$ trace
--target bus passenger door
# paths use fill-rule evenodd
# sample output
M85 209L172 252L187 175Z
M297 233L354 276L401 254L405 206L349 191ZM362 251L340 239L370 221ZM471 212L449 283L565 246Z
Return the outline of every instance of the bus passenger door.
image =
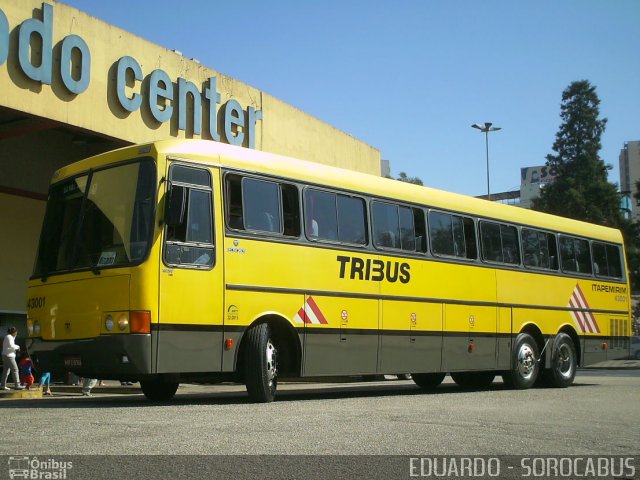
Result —
M222 244L222 230L220 224L220 194L212 185L218 185L219 171L172 163L167 176L169 180L165 201L165 210L170 210L174 218L167 216L160 268L160 286L157 360L157 373L186 372L217 372L221 370L223 334L223 275L222 252L218 246Z

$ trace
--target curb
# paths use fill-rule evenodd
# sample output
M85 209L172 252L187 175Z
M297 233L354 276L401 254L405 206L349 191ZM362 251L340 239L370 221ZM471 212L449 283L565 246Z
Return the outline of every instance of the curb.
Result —
M141 394L143 390L138 386L96 386L91 389L92 396L94 394ZM82 386L66 385L52 385L51 388L54 393L73 393L82 394Z
M43 397L41 388L26 390L27 389L20 390L16 390L4 391L0 392L0 400L21 399L35 399Z

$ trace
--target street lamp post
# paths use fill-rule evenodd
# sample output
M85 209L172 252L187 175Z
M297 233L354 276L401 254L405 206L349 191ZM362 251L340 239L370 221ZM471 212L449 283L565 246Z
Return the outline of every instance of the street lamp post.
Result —
M501 127L493 127L491 122L485 122L483 126L479 124L473 124L471 127L479 130L485 133L486 157L486 165L487 187L487 199L491 201L490 194L490 181L489 156L488 137L488 133L491 132L501 130Z

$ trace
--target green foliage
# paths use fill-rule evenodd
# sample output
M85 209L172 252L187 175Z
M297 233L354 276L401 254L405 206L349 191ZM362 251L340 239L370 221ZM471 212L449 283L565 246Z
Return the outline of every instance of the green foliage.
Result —
M608 182L607 177L610 167L598 156L601 145L601 136L605 128L607 119L598 119L600 101L593 86L586 80L571 83L563 93L560 114L562 121L552 148L555 153L546 156L546 166L556 169L557 175L555 181L545 187L533 204L534 209L554 214L599 224L620 228L624 221L620 208L620 197L616 185Z
M408 183L410 183L423 186L423 183L421 179L417 177L408 177L406 173L404 172L400 172L398 177L397 180Z

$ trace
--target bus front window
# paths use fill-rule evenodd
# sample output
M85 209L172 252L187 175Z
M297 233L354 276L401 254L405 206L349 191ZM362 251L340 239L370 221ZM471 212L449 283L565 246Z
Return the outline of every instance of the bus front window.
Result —
M100 169L54 184L50 190L34 273L34 277L44 278L52 274L74 270L92 269L97 272L100 268L135 264L143 260L148 251L152 234L155 199L155 165L150 159Z

